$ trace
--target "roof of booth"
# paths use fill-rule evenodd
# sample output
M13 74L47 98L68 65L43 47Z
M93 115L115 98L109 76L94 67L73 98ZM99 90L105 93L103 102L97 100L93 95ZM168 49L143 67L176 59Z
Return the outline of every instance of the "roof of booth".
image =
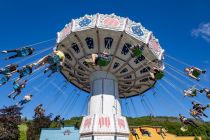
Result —
M148 69L154 67L159 67L164 68L162 61L164 51L161 48L158 41L151 32L146 29L139 23L134 22L127 18L120 17L113 14L109 15L99 14L94 15L86 15L78 19L75 19L65 26L64 29L59 32L57 38L57 49L63 51L66 57L62 73L71 83L75 85L79 88L85 91L90 92L90 81L89 77L92 72L100 70L109 72L113 74L117 78L119 85L119 94L121 98L135 96L143 93L154 85L156 82L149 79L150 75ZM84 62L85 59L89 57L94 53L98 54L103 52L106 49L111 51L112 59L108 66L103 67L86 65ZM141 57L136 58L131 56L127 48L133 45L139 44L143 49L143 53Z
M74 126L66 126L63 128L43 128L41 131L40 140L78 140L79 138L79 131L77 128L76 130Z

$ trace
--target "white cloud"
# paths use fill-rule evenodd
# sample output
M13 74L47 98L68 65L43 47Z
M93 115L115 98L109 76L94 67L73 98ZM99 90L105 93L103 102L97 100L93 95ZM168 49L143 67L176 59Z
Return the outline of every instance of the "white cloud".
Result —
M196 37L200 37L204 39L208 42L210 42L210 22L206 23L201 23L197 29L193 29L192 32L192 36Z

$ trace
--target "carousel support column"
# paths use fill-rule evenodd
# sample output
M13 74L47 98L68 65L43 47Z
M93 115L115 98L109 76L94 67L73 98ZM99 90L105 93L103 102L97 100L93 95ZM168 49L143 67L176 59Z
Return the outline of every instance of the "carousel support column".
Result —
M90 75L91 89L91 95L92 95L89 102L89 112L88 116L84 117L81 125L80 134L80 139L83 140L92 140L92 138L95 140L99 139L108 140L128 140L129 132L127 121L125 117L121 116L121 107L119 102L118 83L118 82L115 76L110 73L103 71L96 71Z
M118 84L117 80L114 75L111 74L104 71L99 71L92 73L90 77L91 84L92 90L91 88L92 94L90 101L90 113L87 115L100 114L105 114L111 115L109 114L114 114L119 113L117 114L121 115L121 108L119 104L118 88Z

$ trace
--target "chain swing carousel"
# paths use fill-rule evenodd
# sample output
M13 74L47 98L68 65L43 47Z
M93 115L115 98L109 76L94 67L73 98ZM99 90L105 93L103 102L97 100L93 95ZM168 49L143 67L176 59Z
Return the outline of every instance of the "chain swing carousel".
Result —
M210 107L210 104L203 105L197 100L197 96L207 96L206 100L210 99L210 90L206 86L199 83L200 80L204 80L201 75L205 74L206 70L188 64L171 56L165 54L166 58L163 63L163 52L158 41L151 32L146 29L139 23L134 22L127 18L120 17L113 14L109 15L99 14L94 15L86 15L78 19L73 20L68 24L57 35L57 44L52 46L50 42L55 40L55 38L43 41L12 50L2 50L1 54L14 53L16 54L4 59L7 60L19 57L23 58L14 64L10 64L0 69L1 78L0 79L0 86L4 85L8 82L13 82L13 91L7 96L14 99L19 96L27 84L40 77L44 73L40 73L43 69L45 74L51 71L48 77L59 71L66 79L63 86L57 85L45 79L39 85L34 87L38 92L42 91L37 87L47 87L47 83L51 83L59 90L46 107L47 108L57 101L60 96L59 94L66 88L68 82L76 86L79 90L79 92L74 88L70 96L64 99L65 101L58 114L65 115L72 114L72 108L77 107L76 103L80 95L81 90L91 94L81 103L82 109L80 116L84 111L88 101L87 116L84 117L80 128L80 140L128 140L129 130L126 118L122 115L122 108L123 104L122 100L126 101L125 106L128 117L130 113L128 102L129 100L136 114L137 111L131 97L140 95L142 106L148 109L144 111L151 114L155 110L149 102L149 98L146 98L147 102L143 99L149 94L143 94L152 88L156 93L158 87L164 90L183 110L185 114L179 114L179 118L182 124L181 131L186 132L189 125L195 128L199 127L192 120L185 117L186 113L199 121L203 122L203 117L208 118L204 111ZM51 52L37 61L23 66L19 67L20 64L31 58L46 52L47 51ZM21 101L16 104L22 106L32 100L32 94L27 94ZM34 53L32 46L35 46L47 43L50 47ZM171 64L167 58L180 64L184 72ZM192 107L190 110L183 105L184 100L192 103ZM41 110L34 113L42 115L44 114L41 106ZM185 96L186 98L181 101L177 98ZM172 77L176 82L167 79ZM10 78L16 75L19 77ZM169 107L167 104L162 106ZM164 64L168 67L165 69ZM173 90L171 93L170 86ZM173 109L168 109L169 112Z
M94 15L86 15L78 19L74 19L61 30L57 35L57 46L56 50L63 52L65 56L65 60L61 72L68 81L79 88L91 94L88 104L88 115L84 117L80 129L80 139L83 140L101 139L106 140L128 140L129 134L129 130L126 118L121 115L121 111L120 98L127 98L142 94L153 87L158 79L161 79L164 75L162 71L164 70L163 59L164 50L160 46L158 40L153 36L152 32L146 29L139 23L134 22L127 18L117 16L113 14L109 15L99 14Z

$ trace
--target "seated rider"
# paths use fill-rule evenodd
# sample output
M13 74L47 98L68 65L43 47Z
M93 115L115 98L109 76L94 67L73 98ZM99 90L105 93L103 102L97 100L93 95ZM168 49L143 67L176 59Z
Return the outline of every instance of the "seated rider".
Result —
M62 126L64 129L65 121L64 123L65 119L63 117L61 120L60 118L59 125Z
M164 76L164 72L161 70L155 67L153 67L153 68L150 72L151 77L149 78L152 80L159 80L163 78Z
M15 81L19 81L22 77L32 74L33 70L33 64L28 65L22 67L24 68L17 70L18 74L19 72L19 78Z
M208 99L210 99L210 90L208 88L204 88L201 92L205 92Z
M16 104L20 106L21 106L31 101L32 97L32 96L33 95L29 94L25 96L24 97L19 103Z
M44 73L47 73L50 69L51 71L51 73L47 76L50 77L51 77L51 75L57 72L61 71L62 67L60 64L55 64L48 66L44 71Z
M184 92L184 96L192 97L197 96L197 92L201 92L201 90L199 90L194 87L190 87L189 89L182 91Z
M60 114L59 116L58 114L54 119L55 122L58 122L61 118Z
M203 70L202 70L196 67L192 67L190 68L185 68L185 72L187 72L188 76L199 81L200 80L199 76L201 75L199 74L203 74L207 71Z
M3 76L0 80L0 86L1 86L7 83L12 75L11 74L7 74Z
M12 52L16 53L16 54L7 58L4 59L6 60L18 57L23 57L27 56L32 55L35 49L34 48L26 47L22 47L24 48L20 48L12 50L5 50L0 53L8 53Z
M53 64L58 64L62 65L63 61L64 63L65 55L62 53L64 52L58 51L54 51L53 54L49 55L46 56L41 59L36 63L33 65L37 66L35 67L38 68L46 64L55 65Z
M94 66L96 65L103 66L107 66L110 62L112 58L109 52L105 51L103 53L99 55L97 54L92 54L90 59L85 59L85 62Z
M36 116L40 117L43 116L45 111L42 107L44 105L40 104L35 108L35 111L34 109L35 115L33 116L38 117Z
M159 129L159 132L157 128L156 131L160 136L161 134L161 136L164 140L164 136L168 136L165 134L169 131L168 130L162 127L162 128Z
M140 139L135 129L133 127L131 130L132 135L134 136L136 140L139 140Z
M201 118L203 115L204 114L193 109L190 109L190 115L194 117L194 118L202 121L202 118Z
M16 97L17 96L20 94L22 89L25 88L27 80L25 80L21 82L15 82L13 83L13 87L14 91L9 94L8 96L10 99L12 95L16 93L15 97L14 95L13 98L14 100Z
M192 103L193 107L193 108L192 112L193 110L196 117L196 115L201 115L202 117L202 115L206 117L208 117L204 112L209 106L210 108L210 105L208 105L204 106L200 104L193 101Z
M5 68L1 68L0 70L0 74L7 75L8 74L12 74L16 72L18 65L19 64L12 64L5 66Z
M187 118L180 114L179 113L179 118L181 122L185 125L191 125L193 127L198 127L198 125L192 120Z
M144 129L143 129L140 127L139 129L143 136L144 135L148 135L146 136L151 137L151 134L148 130Z

